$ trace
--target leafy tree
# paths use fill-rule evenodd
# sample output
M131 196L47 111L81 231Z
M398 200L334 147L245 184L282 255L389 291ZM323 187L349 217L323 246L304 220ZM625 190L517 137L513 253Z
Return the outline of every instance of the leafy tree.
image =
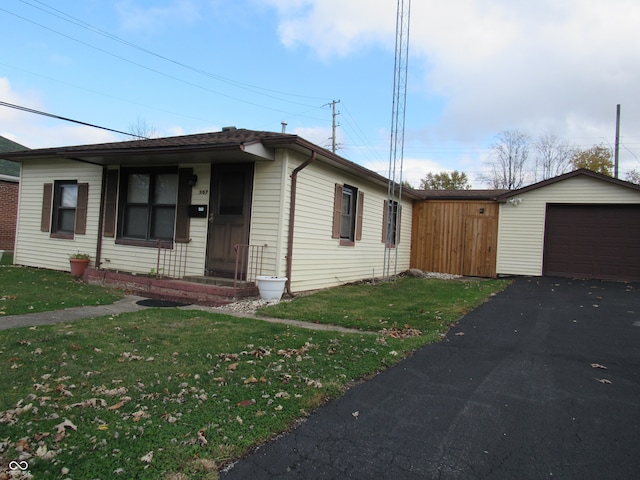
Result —
M611 149L601 144L599 144L585 150L579 150L574 153L571 160L571 164L574 169L585 168L605 175L612 176L614 164L613 163Z
M571 163L572 159L575 154L575 148L571 146L568 142L559 138L553 132L548 132L539 136L534 143L536 155L536 161L535 176L536 180L545 180L559 175L565 173L571 169Z
M530 139L528 135L518 130L507 130L498 134L495 142L491 147L493 151L490 160L486 163L491 172L479 176L480 179L495 189L507 189L511 190L519 188L523 186L526 180L527 174L526 167L529 156L530 148Z
M445 171L436 174L429 172L420 182L420 188L426 190L467 190L471 188L466 173L455 170L450 173Z
M403 189L407 188L411 189L415 188L406 180L403 180L402 183L402 187Z

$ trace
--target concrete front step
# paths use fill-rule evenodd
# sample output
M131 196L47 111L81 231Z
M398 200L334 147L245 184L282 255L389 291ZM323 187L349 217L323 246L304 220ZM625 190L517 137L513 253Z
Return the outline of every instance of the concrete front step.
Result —
M190 282L182 280L164 279L158 279L140 275L94 269L86 269L83 279L86 283L97 284L119 288L144 297L211 306L218 306L230 303L237 299L258 296L259 292L255 285L244 283L242 287L225 286L221 285Z

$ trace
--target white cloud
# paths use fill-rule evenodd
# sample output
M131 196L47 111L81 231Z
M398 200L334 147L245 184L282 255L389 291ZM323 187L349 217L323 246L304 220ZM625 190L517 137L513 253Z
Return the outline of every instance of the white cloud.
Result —
M511 0L451 0L447 2L426 1L412 2L410 37L410 79L422 85L409 85L408 111L412 109L412 101L425 104L435 97L443 102L440 116L433 126L423 127L425 139L486 141L502 130L519 128L534 136L549 130L586 147L614 137L616 103L622 104L622 135L640 136L640 96L636 93L640 80L640 51L637 47L637 26L640 22L640 4L634 0L541 0L537 2L515 2ZM279 30L281 42L289 48L306 47L323 59L350 54L362 48L378 46L392 52L394 47L396 2L372 2L368 0L261 0L277 9L280 17ZM634 153L640 157L640 146Z

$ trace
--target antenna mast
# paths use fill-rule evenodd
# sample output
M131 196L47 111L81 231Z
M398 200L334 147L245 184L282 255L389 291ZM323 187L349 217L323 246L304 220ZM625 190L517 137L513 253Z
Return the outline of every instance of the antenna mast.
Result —
M398 249L401 213L403 156L407 83L410 16L410 0L398 0L397 7L396 34L394 69L394 84L392 108L392 120L390 146L388 194L386 216L386 232L383 271L383 278L395 281L397 277Z

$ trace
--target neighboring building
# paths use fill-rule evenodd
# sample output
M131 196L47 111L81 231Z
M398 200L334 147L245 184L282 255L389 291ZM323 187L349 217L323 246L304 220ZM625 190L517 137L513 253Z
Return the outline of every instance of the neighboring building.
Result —
M13 251L15 243L19 187L20 164L16 162L11 161L0 158L0 249L6 251ZM3 153L26 149L27 148L1 136L0 137L0 157Z
M386 211L400 212L394 225L403 232L397 248L399 271L409 268L412 204L415 195L407 189L400 209L387 209L387 179L295 135L230 128L214 133L93 145L39 149L11 154L10 158L22 161L21 190L15 264L69 271L68 255L77 252L89 253L96 268L146 274L159 268L172 269L171 276L182 278L193 276L232 277L240 267L240 277L246 278L255 262L260 262L259 274L289 277L291 292L322 288L381 275L384 263ZM160 256L171 254L174 264L160 263ZM251 245L251 252L236 249L236 245Z

